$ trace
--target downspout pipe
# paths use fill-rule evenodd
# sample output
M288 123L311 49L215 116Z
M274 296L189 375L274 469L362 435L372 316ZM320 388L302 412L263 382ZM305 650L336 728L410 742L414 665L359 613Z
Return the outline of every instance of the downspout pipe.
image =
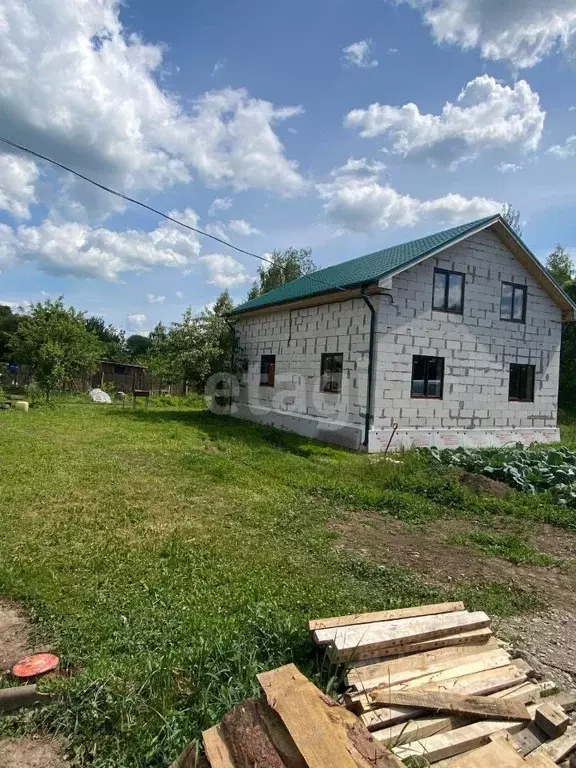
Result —
M369 433L374 420L373 411L373 383L374 357L376 333L376 309L368 297L365 291L365 286L361 286L361 295L370 312L370 323L369 342L368 365L367 378L366 401L365 425L363 445L367 448L369 440Z

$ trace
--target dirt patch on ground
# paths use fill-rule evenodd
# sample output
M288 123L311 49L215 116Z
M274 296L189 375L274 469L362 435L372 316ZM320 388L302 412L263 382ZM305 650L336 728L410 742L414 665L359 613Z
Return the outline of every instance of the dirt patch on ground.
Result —
M21 610L16 606L6 601L0 600L0 674L9 669L15 661L27 655L32 650L30 638L31 633L29 622Z
M481 493L493 496L499 498L504 498L511 495L512 489L506 484L500 481L496 480L477 474L464 471L460 477L460 482L469 489L477 493Z
M61 745L55 740L43 738L24 738L0 741L0 767L5 768L69 768L70 764L64 759Z
M513 526L514 530L539 551L566 560L561 567L516 566L504 559L483 556L467 547L448 544L453 537L479 528L478 522L466 519L438 520L423 527L411 526L378 513L355 512L331 522L331 528L341 534L337 546L363 554L376 562L402 565L421 575L427 584L445 587L459 582L472 583L506 582L531 591L548 606L544 614L495 621L494 628L498 635L508 640L545 679L552 680L561 688L576 691L576 534L541 524L527 533L522 523ZM490 530L499 531L499 525L496 519ZM501 529L511 532L509 525Z

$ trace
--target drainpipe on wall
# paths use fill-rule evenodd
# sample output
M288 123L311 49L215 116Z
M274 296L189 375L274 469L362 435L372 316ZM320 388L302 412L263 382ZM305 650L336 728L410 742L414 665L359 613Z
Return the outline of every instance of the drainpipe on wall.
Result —
M370 312L369 356L368 362L366 400L365 431L363 445L367 447L369 439L369 434L373 421L373 399L372 395L373 389L373 363L376 333L376 309L369 299L365 292L365 286L361 287L361 296L368 307Z

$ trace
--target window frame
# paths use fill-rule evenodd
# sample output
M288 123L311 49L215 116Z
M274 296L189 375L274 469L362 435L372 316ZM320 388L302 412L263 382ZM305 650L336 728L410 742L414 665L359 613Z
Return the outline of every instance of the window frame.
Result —
M527 364L511 363L509 369L509 376L508 399L509 402L519 402L526 403L535 402L536 366L531 364ZM531 391L526 398L519 397L513 397L511 393L513 369L519 369L519 371L530 369L532 370ZM518 380L518 394L520 394L521 387L520 384L520 380Z
M500 320L507 322L512 322L520 324L526 324L527 300L527 285L518 284L508 281L502 281L501 286L500 318ZM512 288L512 294L511 315L509 318L502 315L503 301L503 294L504 286L508 286ZM515 302L515 297L517 289L522 291L523 297L522 301L523 305L522 318L517 320L514 316Z
M343 353L333 352L321 353L320 388L320 392L327 394L340 394L342 390L343 372ZM331 376L331 381L333 384L334 370L334 361L336 358L340 358L340 367L338 385L338 389L327 388L328 384L324 379L327 374ZM332 364L331 370L327 370L327 363L331 358Z
M465 273L454 270L450 270L443 268L435 267L434 271L433 284L432 310L445 312L453 314L464 315L465 288ZM450 309L448 306L450 275L456 275L462 278L462 285L460 305L459 309ZM436 279L439 274L444 275L444 291L443 306L435 306L435 293Z
M260 362L260 387L264 387L275 388L275 382L276 354L262 354ZM272 373L271 378L269 368L270 362L272 365ZM266 380L263 379L266 375Z
M414 355L412 357L412 365L411 384L410 395L412 399L424 399L443 400L445 369L445 358L438 356ZM436 395L429 395L427 391L429 379L428 370L430 360L441 361L440 382L440 394ZM414 394L414 377L416 361L418 358L426 361L424 384L424 394Z

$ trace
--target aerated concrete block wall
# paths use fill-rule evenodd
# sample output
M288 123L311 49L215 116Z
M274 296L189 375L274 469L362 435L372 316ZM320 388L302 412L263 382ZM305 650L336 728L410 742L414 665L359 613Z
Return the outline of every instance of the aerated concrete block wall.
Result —
M394 303L382 302L379 314L375 395L375 432L371 437L371 450L380 450L389 440L392 423L399 424L393 445L496 445L518 440L527 443L534 441L549 442L559 438L556 427L560 345L561 341L561 310L493 233L484 231L395 277L390 292ZM413 355L441 356L445 361L443 400L412 399L410 395ZM435 266L465 273L464 314L459 315L432 310L433 277ZM536 366L535 397L533 403L508 402L509 363L531 364ZM527 285L526 324L500 320L501 281Z

